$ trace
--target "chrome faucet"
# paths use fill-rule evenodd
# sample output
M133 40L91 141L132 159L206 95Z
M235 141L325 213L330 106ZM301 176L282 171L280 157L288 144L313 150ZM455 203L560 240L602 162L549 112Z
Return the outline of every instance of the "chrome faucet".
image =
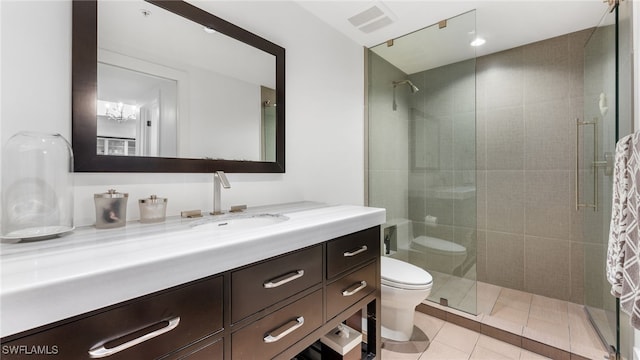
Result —
M229 182L223 170L214 172L213 193L213 211L209 214L214 215L219 215L223 213L221 210L221 184L225 189L229 189L231 187Z

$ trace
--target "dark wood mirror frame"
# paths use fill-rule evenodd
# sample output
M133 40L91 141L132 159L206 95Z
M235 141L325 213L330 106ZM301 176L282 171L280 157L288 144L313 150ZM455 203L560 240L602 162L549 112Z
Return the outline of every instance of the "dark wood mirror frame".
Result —
M276 96L277 100L276 115L276 162L195 159L128 156L117 156L97 155L97 122L96 96L97 92L97 1L73 0L72 23L72 144L74 155L74 172L146 172L169 173L204 173L220 171L231 173L285 173L285 49L275 44L190 4L178 0L167 1L147 0L148 2L207 27L271 54L276 57Z

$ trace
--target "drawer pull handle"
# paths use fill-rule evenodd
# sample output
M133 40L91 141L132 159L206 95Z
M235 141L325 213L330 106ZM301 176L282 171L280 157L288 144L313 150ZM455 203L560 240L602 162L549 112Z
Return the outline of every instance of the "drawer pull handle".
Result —
M117 346L112 348L106 348L103 344L98 347L94 347L88 351L91 358L102 358L110 356L127 349L165 333L166 333L174 329L178 326L180 321L180 317L176 317L168 321L168 325L164 327Z
M362 290L367 287L367 282L363 280L363 281L360 282L358 287L350 291L348 289L343 291L342 294L343 296L348 297L346 296L351 296Z
M272 343L276 342L280 340L286 336L304 325L304 317L301 316L296 319L294 325L285 330L279 334L275 336L273 336L269 334L263 338L265 343ZM278 330L277 328L276 331Z
M346 257L351 257L359 254L364 252L368 250L368 247L365 245L364 244L361 248L355 251L351 252L344 252L343 256Z
M273 279L263 284L264 288L275 288L285 284L301 277L304 275L304 270L296 270L298 271L293 272L291 276L288 276L284 278L280 277L280 278ZM290 274L285 274L288 275Z

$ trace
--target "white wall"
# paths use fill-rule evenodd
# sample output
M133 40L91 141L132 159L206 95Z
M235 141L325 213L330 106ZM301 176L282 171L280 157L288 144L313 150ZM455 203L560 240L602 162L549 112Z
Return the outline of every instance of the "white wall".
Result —
M189 109L188 124L181 129L187 129L186 136L180 135L181 144L180 149L189 149L182 154L188 154L188 157L201 158L205 157L235 160L260 160L260 131L261 123L260 86L202 69L190 68L185 71L188 75L189 97Z
M363 53L361 47L321 22L294 3L286 1L265 1L219 2L199 3L219 16L286 48L286 82L287 88L286 111L286 174L229 174L232 189L222 191L222 205L245 204L251 206L302 200L314 200L332 203L363 204L363 148ZM1 0L0 4L1 44L0 136L3 144L16 132L26 130L62 133L70 141L71 127L71 1L17 1ZM75 225L85 225L94 223L93 194L113 188L130 194L127 218L138 219L137 199L153 194L169 198L168 213L173 216L186 209L212 209L212 176L208 174L94 174L80 173L75 175Z

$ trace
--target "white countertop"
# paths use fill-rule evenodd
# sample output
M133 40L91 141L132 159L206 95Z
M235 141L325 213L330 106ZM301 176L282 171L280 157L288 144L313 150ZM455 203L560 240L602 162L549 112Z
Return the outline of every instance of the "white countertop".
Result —
M386 210L368 207L301 202L288 204L250 208L242 214L282 214L290 219L282 222L252 229L218 231L189 226L192 222L204 219L167 218L165 222L157 224L128 223L124 228L99 230L94 227L83 227L56 239L19 243L0 243L0 336L6 336L104 307L157 291L212 275L384 223Z

